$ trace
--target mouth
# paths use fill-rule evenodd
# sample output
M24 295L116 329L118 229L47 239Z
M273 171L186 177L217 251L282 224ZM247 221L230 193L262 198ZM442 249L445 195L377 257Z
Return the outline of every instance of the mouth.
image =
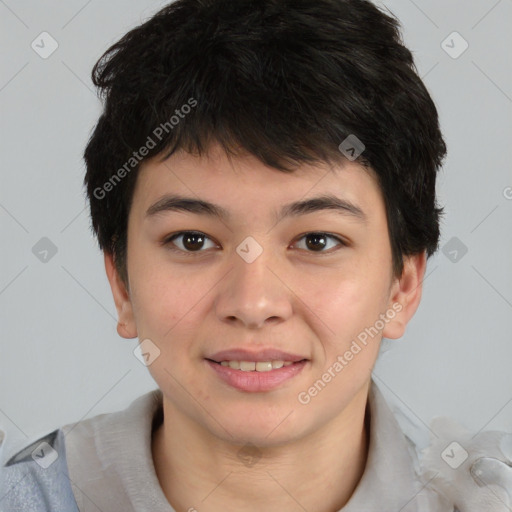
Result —
M305 358L297 361L285 360L254 361L238 360L226 360L218 361L206 358L206 360L212 363L235 370L239 370L245 372L268 372L293 365L308 361Z
M213 371L215 377L220 379L221 382L239 391L252 393L259 392L267 392L276 389L300 374L310 361L307 359L302 359L295 361L273 360L265 361L227 360L215 361L206 357L205 362Z

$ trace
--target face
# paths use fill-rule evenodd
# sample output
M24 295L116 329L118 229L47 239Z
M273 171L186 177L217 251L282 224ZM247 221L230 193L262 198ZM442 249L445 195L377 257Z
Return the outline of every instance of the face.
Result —
M382 336L399 338L418 303L425 257L407 259L402 280L393 278L391 252L384 203L375 177L358 163L346 161L333 168L326 165L302 166L290 175L267 167L251 155L230 159L215 145L203 158L180 151L164 162L146 161L139 172L128 223L127 265L129 292L121 286L110 257L106 256L107 269L120 319L119 334L146 341L152 361L148 368L163 393L168 407L203 431L231 442L251 441L259 446L287 442L315 432L343 413L368 385ZM208 213L206 207L183 208L169 200L174 195L216 204L219 215ZM293 207L289 206L325 196L338 201L339 208L327 208L319 201ZM236 361L259 361L261 372L236 369ZM243 352L220 354L231 349Z

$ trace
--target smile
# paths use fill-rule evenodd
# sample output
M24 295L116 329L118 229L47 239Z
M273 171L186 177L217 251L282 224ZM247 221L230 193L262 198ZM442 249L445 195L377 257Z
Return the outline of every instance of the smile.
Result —
M244 361L232 360L230 361L221 361L220 363L222 366L229 367L236 370L246 371L250 371L265 372L269 371L293 364L293 361L284 361L280 360L255 362L253 361Z
M251 392L263 392L272 390L280 386L287 381L298 375L310 361L306 359L294 362L290 361L277 360L269 361L251 361L225 360L218 362L209 359L205 359L205 363L214 371L215 377L232 387L240 391Z

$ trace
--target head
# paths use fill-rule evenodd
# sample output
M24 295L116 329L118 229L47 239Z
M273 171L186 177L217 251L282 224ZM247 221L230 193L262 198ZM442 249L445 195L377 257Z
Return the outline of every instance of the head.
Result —
M221 437L223 429L189 398L215 405L219 421L244 440L276 424L285 402L299 408L301 421L281 435L302 436L341 412L368 382L382 337L399 338L419 304L425 260L438 249L440 212L435 195L436 175L446 152L434 103L416 71L411 53L403 44L396 19L365 0L237 0L177 0L128 33L105 53L93 68L93 80L106 101L103 112L85 150L87 192L90 202L93 229L101 247L119 316L118 334L128 338L150 339L161 353L148 368L168 399L178 410ZM308 362L301 373L274 391L246 393L217 381L205 360L218 351L242 347L255 352L260 348L273 348L303 356ZM322 376L365 330L373 327L377 332L313 401L303 404L296 397ZM355 160L342 143L349 137L365 146ZM186 201L170 206L169 195L204 201L202 205ZM337 197L339 210L317 198ZM305 206L285 209L288 205L316 198ZM184 231L201 237L172 236ZM216 214L204 202L217 205ZM241 257L249 250L255 259Z

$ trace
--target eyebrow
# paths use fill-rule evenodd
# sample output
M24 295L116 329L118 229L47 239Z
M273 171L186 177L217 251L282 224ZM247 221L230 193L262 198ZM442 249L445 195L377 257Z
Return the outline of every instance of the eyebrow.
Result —
M363 210L355 204L349 201L330 194L326 194L320 196L305 200L295 202L284 205L276 217L276 221L278 222L287 217L294 217L322 211L332 210L342 215L349 216L354 218L362 222L367 222L367 217ZM165 195L146 210L146 218L151 217L157 214L171 211L186 212L201 215L216 217L223 221L229 221L233 215L223 207L204 200L178 195Z

